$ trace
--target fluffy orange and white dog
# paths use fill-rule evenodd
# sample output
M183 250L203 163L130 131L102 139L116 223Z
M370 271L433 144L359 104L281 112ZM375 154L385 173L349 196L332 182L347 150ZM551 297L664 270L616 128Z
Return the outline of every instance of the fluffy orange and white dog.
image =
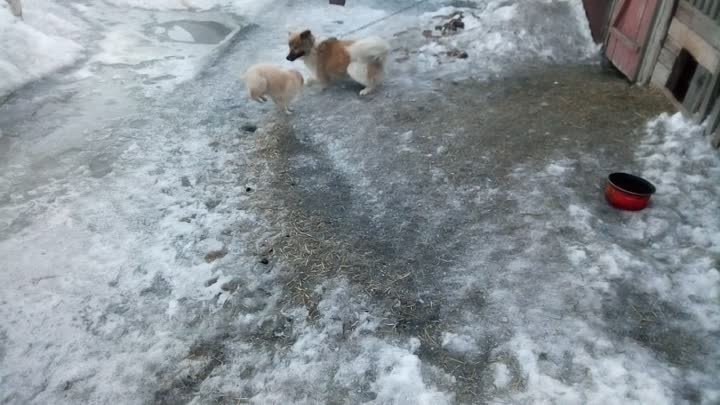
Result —
M331 81L349 77L366 87L359 92L361 96L369 94L374 91L383 78L384 68L390 49L389 44L380 37L369 37L355 41L330 38L317 43L315 38L310 30L303 31L289 34L289 53L286 60L293 61L301 57L312 73L313 72L322 89L327 87Z
M246 85L250 98L254 100L262 103L267 101L266 95L270 97L278 109L290 115L289 104L298 96L302 93L304 82L302 74L295 70L288 70L273 65L265 64L258 64L252 66L243 74L242 78Z

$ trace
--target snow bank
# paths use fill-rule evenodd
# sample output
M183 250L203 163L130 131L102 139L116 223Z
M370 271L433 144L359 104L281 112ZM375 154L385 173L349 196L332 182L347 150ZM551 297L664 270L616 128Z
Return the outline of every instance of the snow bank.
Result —
M466 308L473 297L484 297L476 315L471 308L456 314L447 309L449 330L442 335L443 347L464 361L472 361L484 347L473 350L470 342L497 342L489 352L492 386L488 388L498 403L535 404L674 404L681 403L716 404L720 398L720 343L714 338L720 331L720 270L717 259L720 252L720 157L698 127L678 114L662 114L638 130L645 133L627 170L640 174L653 182L658 190L649 209L631 214L608 207L602 196L602 175L590 186L585 173L601 173L608 168L592 154L519 164L510 175L514 180L500 195L504 206L512 206L512 215L482 223L483 231L492 237L480 238L469 250L467 258L448 270L444 280L451 305Z
M261 11L261 10L272 2L268 0L108 0L109 3L120 7L129 7L153 10L208 10L217 8L238 13L238 14L251 15Z
M567 270L557 276L557 292L572 285L583 293L552 293L574 302L584 319L565 314L553 322L552 335L544 335L532 329L516 335L509 344L526 378L527 393L515 396L525 400L596 404L676 404L680 387L695 390L701 404L716 403L720 397L720 387L715 376L720 372L720 346L714 337L720 330L720 309L717 304L720 293L720 274L717 259L720 248L720 157L703 136L702 129L679 114L664 114L648 122L645 137L637 149L638 173L652 181L658 189L650 208L638 213L621 212L588 204L564 186L556 186L540 175L530 181L557 195L568 194L566 211L553 209L549 222L574 229L580 237L560 240L568 261L554 265ZM548 165L545 173L555 176L561 173L556 162ZM551 197L546 201L531 200L526 208L540 204L552 208ZM545 297L543 306L563 307ZM533 222L533 229L542 226ZM530 251L544 251L539 247Z
M672 252L672 271L649 271L643 274L649 289L654 290L665 299L679 303L694 314L707 330L716 330L720 324L720 309L717 305L717 300L720 295L720 264L716 260L720 250L720 194L718 183L720 179L720 164L717 151L711 147L703 135L703 129L677 113L673 115L664 114L648 123L647 136L637 154L643 165L643 175L655 184L658 190L651 209L631 221L631 229L639 239L649 241L650 245L646 250L654 257L660 258Z
M70 15L68 10L50 1L40 1L24 2L24 20L15 17L9 12L6 2L0 2L0 41L3 45L0 50L0 96L7 94L31 81L36 80L57 70L72 65L83 57L84 49L78 38L86 28L85 23Z
M205 55L212 47L193 43L192 35L175 26L167 35L176 43L164 43L155 36L145 32L143 27L163 18L145 11L145 15L140 15L141 11L134 8L170 13L178 11L194 12L218 9L225 13L246 16L255 15L269 5L270 1L232 0L113 0L89 5L75 4L54 0L39 0L24 3L22 20L12 16L5 1L0 2L0 41L3 45L0 52L0 97L32 81L74 64L85 56L90 43L98 34L84 21L103 21L102 29L99 33L104 36L100 43L100 53L90 58L90 63L114 64L119 63L137 64L143 62L158 62L140 73L152 78L165 75L172 70L178 78L171 81L173 85L194 76L198 69L197 54ZM186 41L186 47L173 46ZM184 63L181 59L188 55L190 60Z
M519 62L534 60L556 63L581 62L590 60L598 54L599 47L593 42L581 0L539 0L516 2L492 0L485 2L478 2L476 7L445 7L422 16L425 28L432 31L434 37L420 48L418 60L422 69L435 70L441 68L449 72L463 72L496 74ZM433 29L448 20L451 15L462 11L466 28L440 36L440 31ZM467 58L456 58L460 52L467 52ZM562 26L555 21L564 21Z

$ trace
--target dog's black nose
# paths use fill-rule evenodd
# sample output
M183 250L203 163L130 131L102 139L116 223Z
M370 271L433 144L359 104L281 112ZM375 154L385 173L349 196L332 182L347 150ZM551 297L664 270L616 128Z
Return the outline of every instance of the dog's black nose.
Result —
M294 61L304 56L305 52L303 51L298 51L300 52L294 51L290 51L286 58L289 61Z

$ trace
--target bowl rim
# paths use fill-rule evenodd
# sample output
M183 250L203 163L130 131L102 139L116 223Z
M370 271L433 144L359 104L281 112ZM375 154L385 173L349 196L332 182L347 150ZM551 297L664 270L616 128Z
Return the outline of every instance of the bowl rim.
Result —
M618 190L631 195L646 197L650 196L656 192L656 187L649 181L639 176L623 172L615 172L608 175L607 180L610 185ZM644 184L649 187L650 193L641 193L630 191L619 186L614 182L612 181L612 177L616 175L630 177Z

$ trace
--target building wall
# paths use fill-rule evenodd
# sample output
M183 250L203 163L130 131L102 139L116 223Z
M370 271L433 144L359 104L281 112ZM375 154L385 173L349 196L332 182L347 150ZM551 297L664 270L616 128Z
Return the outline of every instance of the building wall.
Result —
M714 133L716 143L720 144L720 128L716 129L715 121L720 120L720 102L718 98L720 91L720 0L680 0L675 10L665 39L652 75L651 83L663 90L679 109L699 122L708 119L708 131Z
M696 59L698 63L710 71L716 71L720 63L720 23L713 21L698 11L687 1L681 0L673 17L652 78L652 83L663 88L673 68L673 63L683 48L688 50ZM713 3L720 5L720 0L713 0Z

